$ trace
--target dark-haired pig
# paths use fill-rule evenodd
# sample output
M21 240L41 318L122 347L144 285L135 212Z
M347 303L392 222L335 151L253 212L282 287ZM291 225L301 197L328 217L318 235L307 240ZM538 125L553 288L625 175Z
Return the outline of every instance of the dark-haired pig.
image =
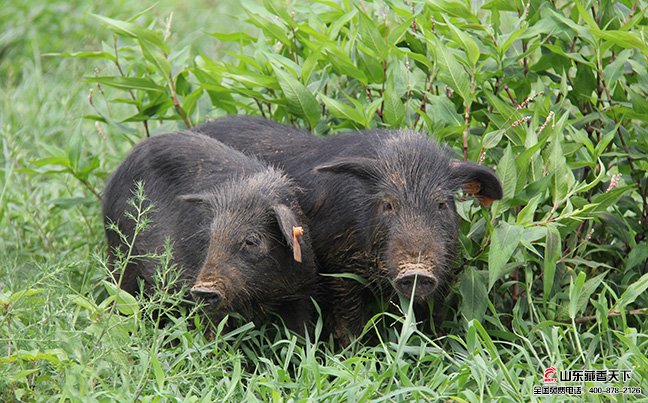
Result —
M216 321L229 312L235 312L256 323L268 320L271 313L278 314L289 328L302 333L312 311L311 295L315 286L316 269L309 231L304 215L297 201L297 186L282 173L207 136L188 132L159 135L145 140L135 147L109 180L103 195L103 212L111 262L115 265L117 249L124 255L128 248L121 236L110 228L110 223L115 223L128 242L132 241L136 225L125 213L134 214L134 209L129 203L137 182L142 182L146 199L145 205L152 204L153 208L149 216L150 227L135 238L131 255L136 256L163 252L166 239L171 241L173 260L180 269L180 283L189 286L192 299L203 301L210 316ZM150 292L156 269L155 259L133 258L126 267L119 286L134 294L139 290L138 281L144 281L144 292ZM120 273L114 272L115 279L119 281Z
M346 342L349 335L358 335L367 319L373 314L371 301L376 292L389 299L395 290L420 302L430 298L452 280L458 237L458 218L454 204L454 195L462 188L487 204L503 196L499 180L490 169L471 163L452 159L449 152L424 135L405 130L380 130L357 132L325 137L316 137L302 131L259 118L240 116L232 116L210 122L194 129L247 153L252 154L285 170L304 190L300 203L311 223L313 243L321 272L325 274L348 273L358 274L367 280L366 286L353 279L328 276L326 298L320 301L328 313L330 330L339 341Z

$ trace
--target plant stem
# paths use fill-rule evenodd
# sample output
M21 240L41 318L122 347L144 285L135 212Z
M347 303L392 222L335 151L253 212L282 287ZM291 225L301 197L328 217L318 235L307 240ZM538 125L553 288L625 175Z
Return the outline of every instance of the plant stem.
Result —
M76 173L72 172L73 176L82 184L94 195L97 200L101 201L101 195L86 179L79 177Z
M126 75L122 69L121 65L119 62L119 56L117 42L117 37L115 34L113 37L113 46L115 55L115 59L114 63L116 66L119 72L122 77L126 77ZM143 125L146 133L146 137L150 137L150 133L148 125L148 120L143 120ZM128 91L132 100L136 101L136 98L132 90L129 89ZM135 102L135 106L138 112L141 113L141 109L139 105Z
M513 105L513 106L517 108L519 105L516 101L509 89L508 85L504 84L504 89L507 94Z
M468 159L468 135L469 129L470 115L470 111L469 104L467 101L465 104L465 110L464 117L465 125L463 133L463 146L464 160L467 161Z
M188 128L192 128L193 126L185 111L181 106L178 99L175 85L172 75L169 78L169 85L171 92L172 97L172 101L176 110Z
M628 311L625 311L625 314L636 315L648 315L648 308L641 308L632 310ZM596 315L587 316L581 317L574 319L574 323L584 323L595 320L597 319ZM607 317L614 317L621 316L622 312L616 311L611 310L607 315ZM565 323L571 323L571 321L562 321Z

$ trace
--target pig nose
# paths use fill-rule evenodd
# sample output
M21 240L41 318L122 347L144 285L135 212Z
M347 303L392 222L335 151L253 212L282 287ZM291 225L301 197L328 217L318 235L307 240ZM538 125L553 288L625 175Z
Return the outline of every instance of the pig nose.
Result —
M404 295L408 297L414 292L417 299L425 299L435 290L438 284L437 279L429 275L422 273L411 273L396 277L396 288Z
M190 291L194 299L198 300L203 301L210 306L218 306L223 298L222 294L219 291L212 288L198 287L193 287Z

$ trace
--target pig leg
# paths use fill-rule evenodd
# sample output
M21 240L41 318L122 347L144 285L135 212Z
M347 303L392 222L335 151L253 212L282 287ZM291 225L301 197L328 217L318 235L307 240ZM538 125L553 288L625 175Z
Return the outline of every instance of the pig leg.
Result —
M312 330L312 326L310 325L309 320L312 316L313 312L313 305L310 298L302 298L304 299L290 301L282 306L278 309L279 315L281 316L286 327L292 331L304 337L305 332L309 332Z
M367 302L363 297L363 286L359 284L354 280L337 278L331 290L333 295L332 301L333 303L332 312L333 320L332 329L334 340L343 348L349 345L352 337L356 337L360 335L363 325L363 310Z

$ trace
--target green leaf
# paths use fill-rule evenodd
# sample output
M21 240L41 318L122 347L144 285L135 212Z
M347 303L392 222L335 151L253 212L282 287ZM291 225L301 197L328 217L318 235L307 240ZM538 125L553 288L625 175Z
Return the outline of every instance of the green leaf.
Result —
M574 191L574 193L581 193L587 191L591 189L602 181L606 176L606 170L603 163L599 158L598 162L599 166L599 173L596 178L589 183L585 181L578 187Z
M613 88L620 78L624 75L625 71L625 67L633 53L632 50L623 50L616 57L613 62L604 67L604 78L607 83Z
M543 194L537 194L526 202L526 206L518 213L516 220L516 224L522 225L529 224L533 222L534 215L537 209L540 200Z
M521 28L516 30L512 32L505 36L506 40L502 43L498 50L501 55L504 55L509 49L522 35L527 30L523 27Z
M472 266L461 273L459 280L459 290L462 297L461 312L468 321L475 319L481 321L488 306L488 291L486 287L486 273L475 270Z
M245 9L251 23L262 29L265 34L277 40L287 47L291 47L292 45L290 40L286 34L286 29L282 25L282 24L271 21L247 9Z
M357 8L353 8L353 9L346 13L340 17L335 19L329 26L327 34L328 38L332 40L336 40L342 28L350 22L355 16L358 12Z
M96 203L96 199L92 198L80 197L74 197L70 198L58 198L50 200L46 203L58 208L67 209L82 205L88 206L92 206Z
M0 362L5 362L12 363L18 360L22 361L31 362L45 360L55 365L59 365L68 360L68 356L66 352L59 348L54 349L47 349L43 351L36 349L30 351L18 350L12 355L0 358Z
M640 279L628 286L619 299L615 305L617 309L622 310L628 305L632 303L648 289L648 273L645 273Z
M203 94L203 88L198 88L186 96L182 101L182 107L185 111L190 117L192 115L199 100Z
M93 157L82 162L80 166L77 167L77 171L75 172L75 176L80 179L84 180L88 178L90 174L97 169L100 165L99 158L97 157Z
M386 122L389 126L393 128L401 126L405 117L405 106L402 101L400 97L389 84L386 88L384 96L384 106L383 115Z
M160 75L169 83L170 83L172 79L171 74L171 65L167 59L166 54L163 50L155 46L151 46L148 42L141 40L140 39L139 43L142 53L146 60L150 62L154 66L155 66Z
M461 18L466 19L473 22L478 22L478 20L472 13L469 7L470 3L465 2L461 1L451 0L436 0L432 1L428 1L427 4L431 9L435 11L442 12L443 14Z
M542 258L543 256L538 250L535 246L536 242L542 238L545 238L547 233L547 227L541 226L531 226L525 228L520 239L520 243L527 249L532 252L536 255Z
M526 4L521 1L523 0L492 0L480 6L482 9L502 11L508 11L515 12L524 8Z
M579 313L585 310L589 302L592 295L598 288L602 282L609 272L606 271L586 281L579 296L578 306L577 307Z
M596 88L596 79L594 76L593 71L590 67L583 64L578 64L576 75L573 80L573 89L570 95L570 99L572 99L579 104L589 102L592 93Z
M292 22L292 18L288 11L285 3L281 4L277 4L277 1L273 0L263 0L263 4L266 9L275 15L281 18L284 22L288 23L288 24Z
M185 96L191 92L191 86L186 77L186 73L181 73L176 76L175 85L176 90L176 94L181 96Z
M484 149L488 149L496 147L499 143L504 135L505 129L500 129L498 130L492 131L485 133L482 139L482 146Z
M100 77L86 77L84 81L98 83L112 87L125 90L138 90L160 92L164 92L166 88L157 84L150 79L146 78L125 77L117 76L102 76Z
M86 51L82 52L73 52L51 53L46 53L42 55L45 56L68 57L75 58L84 58L94 60L106 60L115 61L118 59L112 54L107 52L99 51Z
M126 291L119 288L114 284L108 281L103 280L102 282L106 290L107 290L111 297L113 297L117 308L120 313L124 315L132 315L136 314L139 310L139 305L136 299L130 294Z
M236 32L232 33L214 33L208 34L214 37L221 41L226 42L235 42L240 43L244 45L252 43L256 41L256 39L250 35L244 32Z
M321 94L319 96L321 101L324 103L334 117L345 119L357 123L362 126L365 126L365 115L360 111L349 105Z
M369 82L381 84L386 80L385 72L381 60L373 55L368 54L364 52L358 52L357 57L358 67L362 69L366 76Z
M569 293L569 298L568 311L570 319L575 319L575 318L581 307L581 303L580 296L582 292L586 277L585 272L580 272L577 277L576 281L570 280Z
M555 136L552 141L550 153L548 157L548 173L553 174L553 185L552 190L553 196L553 200L556 205L565 198L574 184L575 180L571 169L567 166L565 156L562 148L560 136Z
M94 14L90 14L94 17L98 19L108 26L112 31L119 35L141 40L146 42L161 50L167 54L169 53L169 49L165 42L161 33L144 28L136 24L117 20Z
M648 265L648 244L643 243L638 245L630 251L625 262L625 267L626 273L638 266L643 264L644 270Z
M279 67L273 64L273 68L278 80L280 86L285 96L289 110L294 114L300 117L305 118L311 128L316 126L320 118L320 104L312 93L300 82L291 74L283 70Z
M621 30L601 30L596 22L587 9L578 1L575 3L581 17L586 22L590 29L592 36L598 39L606 41L627 49L640 49L644 54L648 53L648 46L645 40L635 33Z
M153 374L157 384L158 390L163 390L164 385L165 381L165 374L155 352L153 351L149 354Z
M497 346L493 341L487 330L483 326L480 322L474 320L470 322L470 326L475 326L480 336L480 339L491 359L496 360L498 367L503 373L503 380L505 379L509 386L508 388L513 391L517 391L521 390L521 387L517 377L511 374L508 367L504 362L499 352L500 351ZM521 395L515 395L515 400L523 400Z
M312 74L317 68L322 55L321 51L319 49L312 52L301 65L301 75L303 82L308 83Z
M242 84L249 88L259 87L263 88L274 89L279 89L278 83L275 77L270 77L262 75L247 71L241 74L226 72L222 73L223 77L230 79L236 84ZM238 87L234 86L235 90Z
M22 370L11 374L9 378L9 382L12 383L20 381L35 373L39 372L43 369L39 368L36 368L32 369ZM16 360L11 360L11 357L6 357L8 358L4 358L1 362L12 362Z
M458 29L458 28L448 21L447 22L448 26L451 28L451 32L454 39L459 44L466 54L468 62L474 69L479 59L480 55L480 51L476 41L466 32Z
M503 199L506 200L511 199L516 195L517 173L514 156L510 145L508 145L497 167L497 174L501 181L503 186Z
M320 273L319 275L321 276L335 278L351 279L363 285L368 285L369 283L365 278L357 274L353 273Z
M0 292L0 305L6 305L13 304L17 303L22 300L26 297L30 297L44 292L44 289L26 289L24 290L20 290L12 293Z
M556 268L556 264L561 255L561 240L560 233L552 226L547 226L543 273L543 295L544 301L549 301L550 295L554 283Z
M364 86L368 83L366 75L354 64L346 53L336 47L326 47L322 49L328 60L329 60L337 72L354 78L360 81Z
M431 43L435 48L436 59L440 69L439 79L452 88L456 92L466 101L470 102L473 98L470 87L470 79L468 74L462 65L457 60L453 53L444 45L440 41L436 40Z
M572 19L567 17L561 13L556 11L552 8L548 8L547 11L548 15L555 20L558 25L562 28L563 32L573 35L574 34L567 29L570 29L579 36L587 40L590 36L589 31L586 27L573 21ZM578 5L578 2L574 2Z
M450 126L464 126L464 121L461 115L456 110L455 105L446 97L433 95L428 97L428 100L431 106L429 109L430 116L434 121L438 121L446 124Z
M85 297L81 295L68 295L68 299L75 304L91 313L95 313L98 309L97 305Z
M409 17L396 27L392 27L389 32L387 39L387 44L398 44L406 34L408 30L412 25L413 17Z
M586 22L590 29L594 30L595 29L599 29L599 28L596 22L592 16L590 15L588 10L584 8L584 6L579 2L581 1L574 1L575 4L581 18Z
M490 290L496 281L503 277L506 273L505 267L519 243L520 237L524 230L523 227L502 222L495 229L493 233L488 257L489 279L488 289Z
M358 12L359 31L364 43L368 45L381 59L385 60L388 56L388 45L385 38L380 32L375 25L375 22L362 12Z
M59 166L64 167L71 170L72 168L72 164L67 155L64 157L49 157L29 162L33 165L40 167L50 165Z
M399 50L403 55L405 57L411 58L415 61L419 63L427 69L431 69L433 65L432 63L427 57L417 53L409 51L405 49L401 48L399 48Z
M614 139L617 134L617 130L615 129L604 135L601 138L598 142L595 148L594 157L596 158L600 158L603 153L612 140Z

